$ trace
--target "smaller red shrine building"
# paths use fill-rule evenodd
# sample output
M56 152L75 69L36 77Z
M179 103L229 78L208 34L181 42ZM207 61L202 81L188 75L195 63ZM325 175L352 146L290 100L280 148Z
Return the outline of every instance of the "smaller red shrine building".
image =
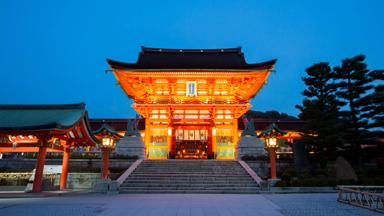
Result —
M66 185L69 165L70 149L72 147L97 146L99 141L93 135L89 125L87 112L85 108L85 104L81 103L80 104L58 105L0 105L0 152L38 152L38 158L36 164L35 178L33 184L33 192L40 192L41 188L46 154L48 152L63 152L62 172L60 182L60 189L65 189Z

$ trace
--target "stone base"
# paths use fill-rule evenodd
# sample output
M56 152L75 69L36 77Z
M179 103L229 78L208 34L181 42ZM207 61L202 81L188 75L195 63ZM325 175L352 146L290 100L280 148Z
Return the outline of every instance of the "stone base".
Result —
M268 184L271 188L272 187L278 182L282 180L279 178L271 178L269 179L268 180Z
M247 155L256 157L260 156L264 156L267 155L267 151L264 148L264 143L258 138L259 137L246 135L247 136L241 136L238 143L238 156L237 154L238 159L240 159L244 156Z
M116 181L112 181L109 179L107 179L103 180L101 179L97 181L93 189L94 192L101 193L114 194L118 194L118 185Z
M132 156L136 156L140 159L144 159L145 157L145 147L144 143L142 139L139 135L134 135L130 136L125 136L118 141L116 145L116 148L115 153L119 155Z

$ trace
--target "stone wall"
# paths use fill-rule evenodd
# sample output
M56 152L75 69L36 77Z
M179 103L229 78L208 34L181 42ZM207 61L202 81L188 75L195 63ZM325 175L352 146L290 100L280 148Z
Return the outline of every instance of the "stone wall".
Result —
M96 182L96 181L100 179L100 173L69 173L67 181L67 188L70 189L89 189L93 188Z
M36 163L36 159L24 159L18 158L20 159L0 159L0 170L21 170L32 171L35 167ZM102 164L102 159L90 159L92 160L84 159L70 159L69 165L71 165L69 169L74 168L74 169L85 168L89 168L93 169L100 168L101 170ZM127 168L136 160L119 159L110 159L110 168ZM46 159L46 165L62 165L62 160L60 159Z
M270 172L270 165L269 161L245 161L261 178L265 179L269 178ZM277 161L276 165L277 171L278 173L282 171L284 169L293 165L287 162Z
M98 179L100 179L100 173L69 173L67 181L67 189L92 189ZM30 176L31 178L32 173L22 172L24 173L17 173L11 172L13 173L0 173L0 190L8 188L11 186L22 186L21 188L25 187L28 183ZM60 173L55 175L44 175L43 182L43 190L55 190L59 188L60 180Z
M19 173L11 172L7 172L5 173L0 173L0 186L17 186L26 185L28 182L32 174L31 172L23 172Z
M32 171L35 167L36 159L2 159L0 162L0 180L0 190L8 190L11 188L18 188L18 190L25 188L32 174ZM100 179L102 163L102 160L98 159L94 159L90 160L86 159L70 159L70 172L67 181L67 189L92 189L98 179ZM60 178L60 174L49 175L44 175L43 184L43 190L56 190L59 188ZM119 159L110 159L110 168L127 169L130 167L135 160ZM61 165L62 161L61 159L46 159L46 165ZM121 173L110 173L112 179L117 179ZM86 172L71 172L71 169L76 170L83 170ZM100 172L96 171L100 170Z

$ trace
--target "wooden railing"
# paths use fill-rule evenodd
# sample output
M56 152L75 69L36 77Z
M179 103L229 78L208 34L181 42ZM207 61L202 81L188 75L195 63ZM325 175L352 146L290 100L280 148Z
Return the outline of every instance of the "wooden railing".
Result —
M338 186L338 201L344 203L373 210L384 214L384 186Z

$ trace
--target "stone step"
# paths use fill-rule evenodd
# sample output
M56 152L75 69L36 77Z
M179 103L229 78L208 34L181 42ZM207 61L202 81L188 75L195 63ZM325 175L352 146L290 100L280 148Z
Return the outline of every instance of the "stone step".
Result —
M226 169L221 167L219 167L212 169L204 169L198 168L192 169L181 167L183 168L168 167L170 168L160 168L156 167L146 168L140 167L139 170L157 171L176 171L193 172L203 172L224 171L234 172L237 171L243 171L239 168L235 169L231 168ZM173 170L170 170L171 169Z
M169 178L159 179L150 179L130 178L123 182L128 182L132 183L139 182L144 182L148 183L153 182L161 182L165 183L169 182L182 183L207 183L211 182L226 183L240 183L255 182L251 179L244 179L226 180L219 179L217 180L208 180L204 179L190 180L182 180Z
M130 178L123 182L132 182L130 183L139 182L149 182L147 183L154 182L162 182L164 183L171 182L176 184L181 183L209 183L213 182L222 183L240 183L255 182L251 179L244 179L226 180L219 180L221 179L215 180L203 180L205 179L199 180L184 180L168 178L158 179L152 179L148 178L146 179L134 178Z
M199 189L201 190L195 189L192 190L188 189L173 190L161 189L157 190L151 189L134 189L136 190L128 189L126 190L121 188L120 193L163 193L161 194L170 193L186 193L193 194L191 193L206 194L220 194L224 193L229 194L252 194L259 193L259 190L242 190L238 189L226 190L216 189L218 190L208 189Z
M163 187L159 186L158 187L154 186L153 187L139 186L125 186L120 188L126 190L136 189L140 190L144 189L149 190L147 189L156 190L193 190L191 189L198 190L228 190L226 189L233 190L243 190L245 189L254 190L258 189L258 187L246 186L242 187L222 186L194 186L190 187L176 186Z
M220 178L227 179L233 179L240 178L238 179L244 178L244 175L227 175L223 174L217 175L209 175L191 174L186 175L174 174L134 174L129 178L171 178L190 179L202 178L209 179L216 179Z
M218 176L242 176L247 173L246 172L240 173L228 173L224 172L208 173L202 173L178 172L175 173L171 172L162 172L156 173L144 172L138 172L134 171L133 174L142 175L142 176L149 175L154 175L152 176L161 175L180 176Z
M259 191L258 190L254 191L246 190L144 190L146 189L140 190L126 190L122 189L121 191L120 189L120 193L133 194L252 194L259 193Z
M165 175L172 176L242 176L247 173L239 173L223 172L205 173L200 173L182 172L152 172L154 173L148 172L134 172L133 175L142 176L148 175L157 176Z
M200 165L186 164L165 164L163 165L159 164L155 164L147 165L143 164L143 167L200 167L204 168L215 167L228 167L228 168L234 165L228 164L230 165L226 165L209 164L204 165Z
M155 188L159 187L166 188L170 189L174 187L179 188L210 188L214 187L219 188L225 188L242 187L246 187L246 188L250 187L254 188L253 187L259 188L258 187L251 183L243 184L218 184L214 183L210 184L158 184L138 183L132 184L126 183L125 183L120 186L121 188L134 187L134 188L138 187Z
M121 193L258 193L259 187L237 161L195 160L160 160L156 161L150 160L145 160L137 168L123 183L119 189Z

